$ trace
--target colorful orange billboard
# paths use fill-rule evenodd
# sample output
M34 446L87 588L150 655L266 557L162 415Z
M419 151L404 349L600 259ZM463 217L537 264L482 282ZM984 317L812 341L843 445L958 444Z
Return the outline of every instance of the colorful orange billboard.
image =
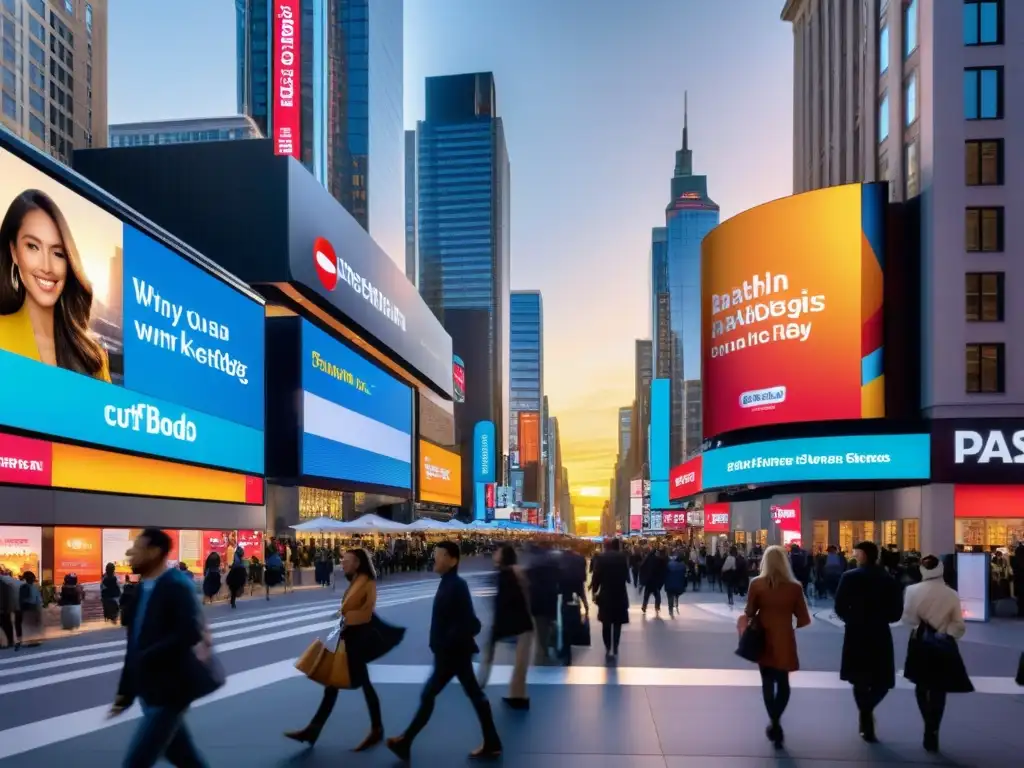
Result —
M519 462L520 466L524 467L530 464L540 462L540 414L536 411L520 411L518 415L518 428Z
M59 586L67 574L73 573L77 575L79 584L99 583L103 571L102 530L98 528L64 527L55 527L54 532L54 582Z
M461 506L462 498L461 455L441 448L424 440L419 440L419 468L418 499L425 502L454 506Z
M884 243L887 184L875 183L832 187L769 202L725 221L703 239L701 263L703 426L706 439L737 429L783 423L884 417L883 318Z

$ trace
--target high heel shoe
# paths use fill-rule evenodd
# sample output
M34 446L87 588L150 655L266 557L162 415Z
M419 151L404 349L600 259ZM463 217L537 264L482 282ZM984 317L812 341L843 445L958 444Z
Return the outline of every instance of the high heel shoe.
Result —
M383 741L384 737L384 732L382 728L372 728L368 735L351 751L356 752L363 752L375 746Z
M285 732L283 735L287 738L300 743L307 743L310 747L314 746L320 734L320 729L311 726L307 726L300 730Z

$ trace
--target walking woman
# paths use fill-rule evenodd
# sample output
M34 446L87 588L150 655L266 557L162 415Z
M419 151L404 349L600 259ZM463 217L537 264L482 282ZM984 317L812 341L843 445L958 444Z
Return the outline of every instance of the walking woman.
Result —
M933 555L927 555L920 562L922 581L907 588L904 597L903 623L913 628L910 639L903 677L914 683L917 703L924 722L924 749L933 753L939 751L939 731L948 693L973 693L974 688L968 676L956 643L966 632L959 595L943 581L943 563Z
M736 589L737 581L737 565L738 549L734 546L729 547L728 554L723 563L721 569L721 579L725 585L726 589L728 605L733 607L734 601L734 593Z
M770 721L765 734L780 749L784 741L781 719L790 699L789 673L800 669L793 620L795 616L797 629L808 626L811 622L801 583L794 576L785 550L776 544L767 548L762 559L760 575L750 583L745 610L739 621L740 632L744 631L749 621L755 620L763 630L765 639L764 648L758 663L761 677L763 698Z
M376 575L366 550L360 548L347 550L342 559L342 570L349 582L339 610L343 628L341 636L347 655L352 688L362 688L370 717L371 731L353 751L364 751L383 741L384 731L380 701L369 679L367 664L381 657L399 644L406 630L384 623L374 613L377 598ZM289 739L314 745L332 712L338 697L338 688L326 687L319 707L310 723L303 729L283 734Z
M101 581L101 589L100 593L104 619L117 625L120 612L120 600L122 592L116 575L114 563L106 563L105 573Z
M617 658L622 627L629 621L629 603L627 586L630 582L630 566L625 554L620 551L621 543L618 538L606 540L604 553L596 556L597 561L591 580L591 587L595 603L598 607L598 619L602 625L602 632L607 661Z
M534 628L529 607L528 594L525 577L517 563L517 553L511 545L505 544L496 551L494 561L498 571L493 623L490 639L484 649L484 657L479 670L480 687L485 687L490 675L497 643L503 641L512 641L515 645L515 659L509 687L509 695L502 700L512 709L528 710L530 701L527 695L527 679Z
M220 573L221 561L220 554L214 551L209 553L204 564L203 592L204 600L212 604L215 597L221 589L221 573Z
M233 558L226 578L226 582L229 590L231 609L236 608L236 604L237 598L241 596L243 592L248 579L248 575L243 548L239 545L234 546Z

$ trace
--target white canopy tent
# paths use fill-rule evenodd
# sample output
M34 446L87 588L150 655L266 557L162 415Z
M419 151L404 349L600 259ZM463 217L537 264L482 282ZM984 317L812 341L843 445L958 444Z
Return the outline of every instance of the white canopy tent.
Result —
M347 524L342 521L326 517L319 517L289 527L299 533L319 533L338 532L347 530Z
M446 522L425 518L421 518L406 527L405 525L405 530L411 531L430 532L439 532L449 530L450 526Z
M408 526L383 518L371 513L363 515L356 520L344 523L340 530L353 534L388 533L399 533L410 530Z

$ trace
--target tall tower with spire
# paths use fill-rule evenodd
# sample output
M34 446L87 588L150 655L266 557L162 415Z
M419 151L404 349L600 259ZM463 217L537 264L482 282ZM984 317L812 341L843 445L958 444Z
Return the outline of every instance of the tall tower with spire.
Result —
M665 227L655 228L652 234L651 268L654 369L656 378L668 378L671 382L671 420L668 451L670 465L674 467L699 450L702 440L701 366L700 257L702 240L719 222L719 207L708 195L707 176L694 174L693 156L688 133L688 93L684 92L684 114L681 146L675 153L675 168L670 183L670 198L665 210Z

